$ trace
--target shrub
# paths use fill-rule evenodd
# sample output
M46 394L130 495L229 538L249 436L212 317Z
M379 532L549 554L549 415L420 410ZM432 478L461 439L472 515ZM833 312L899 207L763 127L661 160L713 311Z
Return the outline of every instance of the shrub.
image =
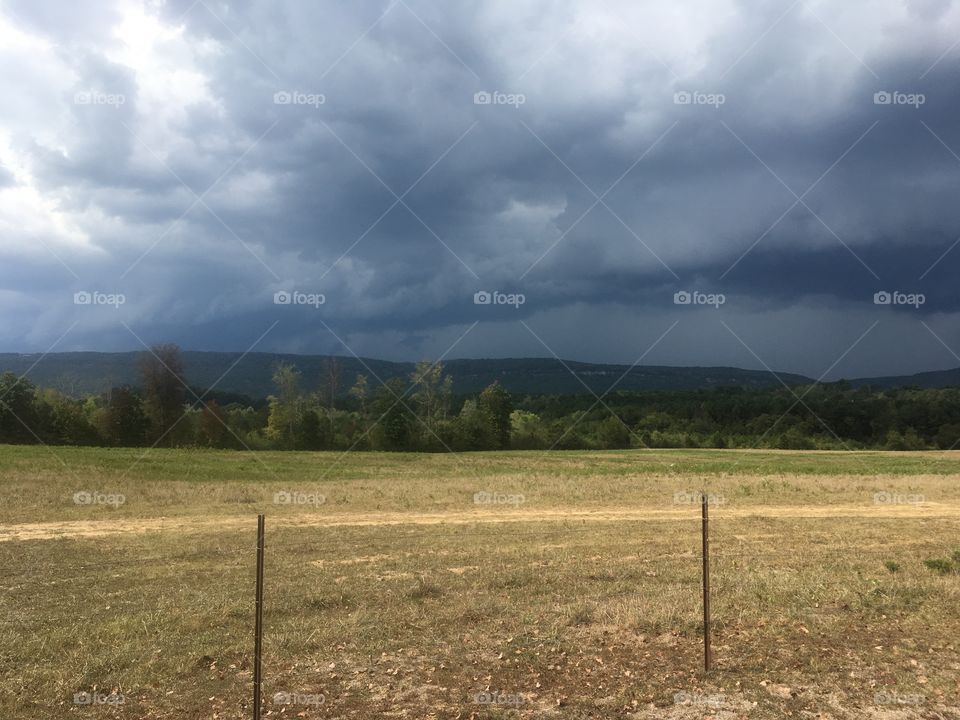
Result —
M946 575L950 573L955 569L952 561L948 559L937 558L935 559L928 559L924 561L924 565L929 569L936 572L941 575Z

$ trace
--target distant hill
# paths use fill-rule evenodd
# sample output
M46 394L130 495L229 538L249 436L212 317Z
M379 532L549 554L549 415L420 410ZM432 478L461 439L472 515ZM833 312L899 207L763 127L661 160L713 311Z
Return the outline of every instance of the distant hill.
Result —
M950 369L951 370L925 372L907 376L891 376L855 379L850 381L854 386L901 387L914 386L924 388L936 388L960 386L960 368Z
M585 385L598 394L604 392L626 372L616 388L622 390L684 390L726 386L759 388L780 384L769 372L722 367L684 367L611 365L566 361L566 367L556 359L529 359L511 359L451 360L444 363L446 372L454 378L454 392L463 394L477 392L496 380L514 394L579 394L587 392ZM216 390L262 398L273 392L271 377L278 362L292 363L303 374L303 386L311 392L325 382L330 356L259 353L234 353L183 351L187 381L195 388L207 388L216 383ZM139 352L116 353L72 352L48 354L40 360L40 354L0 354L0 372L11 371L19 375L28 371L28 377L37 385L57 388L74 395L103 392L116 385L139 385ZM384 381L396 377L406 380L415 366L411 363L337 356L341 393L346 393L358 374L367 374L372 387L379 386L375 375ZM804 384L812 381L800 375L784 373L779 375L786 384Z
M558 394L567 395L588 393L585 387L600 395L624 374L616 389L628 391L657 390L692 390L719 387L761 388L781 385L769 372L725 367L628 366L565 361L566 365L554 359L529 358L525 359L465 359L445 361L445 370L454 378L454 392L464 394L477 392L496 380L513 394ZM194 388L210 388L215 382L218 391L263 399L273 391L271 378L277 363L290 362L303 374L303 386L309 391L317 390L325 380L331 356L260 353L236 353L183 351L187 379ZM28 377L37 385L57 388L74 395L103 392L116 385L139 385L139 352L117 353L71 352L49 354L41 359L39 354L0 354L0 372L11 371L19 375L29 370ZM358 374L367 374L372 388L379 385L376 376L383 381L397 377L407 381L414 363L337 356L341 393L346 393ZM859 379L849 381L856 385L943 387L960 385L960 369L907 376ZM801 375L779 372L781 382L791 385L809 384L814 380Z

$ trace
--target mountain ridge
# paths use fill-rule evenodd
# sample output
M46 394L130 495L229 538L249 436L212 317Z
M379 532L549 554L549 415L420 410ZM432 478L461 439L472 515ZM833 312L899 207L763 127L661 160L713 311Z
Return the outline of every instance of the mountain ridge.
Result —
M454 380L454 392L464 394L477 392L496 380L514 394L548 394L569 395L606 392L613 384L617 390L632 391L655 390L691 390L719 387L756 388L814 383L814 379L795 373L776 373L723 366L692 366L630 365L541 358L506 358L498 359L455 359L443 362L446 371ZM273 391L271 376L278 362L293 363L302 374L304 390L314 391L326 383L332 358L339 368L338 395L346 393L358 374L366 374L373 388L392 377L407 380L416 363L344 356L251 352L182 351L187 381L195 388L215 387L219 391L263 398ZM10 371L30 378L35 384L77 395L104 392L117 385L139 385L139 361L145 351L111 352L80 351L57 353L0 353L0 372ZM960 368L909 375L850 379L853 385L942 387L960 385Z

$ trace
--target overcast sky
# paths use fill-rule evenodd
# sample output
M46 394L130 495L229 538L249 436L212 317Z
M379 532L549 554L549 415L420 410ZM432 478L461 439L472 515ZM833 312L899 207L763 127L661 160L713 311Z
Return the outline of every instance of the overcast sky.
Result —
M0 13L0 351L133 350L161 340L198 350L329 352L394 359L453 357L551 357L622 363L764 367L827 378L904 373L960 366L960 99L960 3L949 0L743 1L488 0L444 3L415 0L56 1L1 0Z

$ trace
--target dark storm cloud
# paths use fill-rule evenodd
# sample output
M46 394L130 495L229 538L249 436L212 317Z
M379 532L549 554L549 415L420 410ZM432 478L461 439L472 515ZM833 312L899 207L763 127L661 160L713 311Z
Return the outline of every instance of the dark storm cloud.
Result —
M19 235L0 247L10 308L31 316L0 337L4 349L35 349L78 320L66 343L91 349L134 342L118 318L154 339L170 338L190 347L240 350L278 320L261 349L344 351L322 322L367 356L440 355L473 321L482 321L455 355L549 355L517 320L545 329L551 349L575 358L631 362L652 339L623 327L664 328L678 319L677 338L658 349L661 363L758 365L716 318L673 305L675 291L724 292L723 318L753 328L758 352L811 375L828 366L878 316L902 333L926 319L948 345L960 347L953 319L960 298L952 282L960 255L950 248L960 235L959 50L948 51L960 14L949 2L826 5L747 2L596 6L572 1L437 5L426 3L178 2L92 4L55 16L30 3L7 4L4 27L49 44L40 55L20 56L30 78L63 78L56 82L9 80L23 99L0 134L0 155L14 154L35 195L0 206ZM933 350L920 358L890 337L881 352L851 359L851 370L929 369L954 363ZM69 288L124 291L130 300L116 315L86 313L65 301ZM273 305L275 291L324 292L327 302L317 310ZM480 289L524 293L527 300L520 308L476 306L472 295ZM875 306L874 292L923 292L927 301L919 308ZM474 104L477 92L522 93L522 104ZM82 92L121 96L122 103L76 101ZM0 203L11 192L0 173Z

